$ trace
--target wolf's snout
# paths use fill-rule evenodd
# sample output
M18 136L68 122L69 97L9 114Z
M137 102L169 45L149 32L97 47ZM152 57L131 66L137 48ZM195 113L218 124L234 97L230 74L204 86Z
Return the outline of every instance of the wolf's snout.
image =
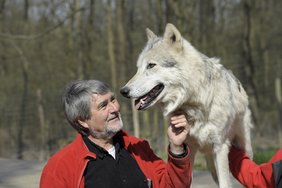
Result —
M123 87L120 91L120 92L124 97L129 98L130 98L129 94L130 90L128 87Z

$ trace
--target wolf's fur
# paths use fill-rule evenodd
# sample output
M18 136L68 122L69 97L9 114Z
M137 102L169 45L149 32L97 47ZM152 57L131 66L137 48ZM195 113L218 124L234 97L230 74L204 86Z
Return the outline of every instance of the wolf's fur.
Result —
M127 97L137 99L137 108L142 109L146 109L158 103L162 109L165 116L169 116L177 110L181 110L185 111L193 122L187 142L191 150L191 160L194 161L195 154L198 150L205 154L208 166L216 182L218 180L219 187L223 188L232 187L229 174L228 153L231 142L235 140L238 146L246 150L250 157L252 157L252 152L250 136L250 128L252 127L250 113L248 106L248 98L245 91L240 83L231 72L225 69L216 58L209 58L198 51L186 40L182 37L179 31L171 24L167 24L163 37L157 37L151 30L147 29L148 42L139 57L137 63L137 72L129 82L121 89L121 93ZM152 90L157 84L161 85Z

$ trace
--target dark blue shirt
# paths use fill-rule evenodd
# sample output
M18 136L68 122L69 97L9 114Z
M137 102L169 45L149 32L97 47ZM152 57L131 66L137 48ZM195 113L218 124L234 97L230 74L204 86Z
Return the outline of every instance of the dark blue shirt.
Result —
M122 141L116 138L114 140L114 144L116 152L116 160L104 149L98 146L85 136L83 138L85 143L90 151L96 154L96 159L91 159L88 163L86 169L84 173L85 181L85 188L147 188L147 182L145 176L138 165L136 161L124 147Z

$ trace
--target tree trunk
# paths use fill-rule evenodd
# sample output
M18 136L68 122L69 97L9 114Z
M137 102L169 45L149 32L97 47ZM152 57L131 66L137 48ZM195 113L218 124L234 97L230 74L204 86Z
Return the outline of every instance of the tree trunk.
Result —
M116 65L116 59L114 51L114 33L113 28L112 13L114 12L112 9L112 4L111 6L112 1L110 0L108 0L108 4L107 19L107 25L108 49L108 55L110 64L111 78L111 84L114 91L116 91L117 87L117 83L116 72L117 72Z
M278 109L278 115L279 121L277 125L278 139L278 145L281 146L282 144L282 95L281 84L281 80L280 78L276 78L275 83L275 91L277 103Z
M23 17L25 21L28 21L28 17L29 5L29 0L24 0L24 16Z
M126 63L125 55L126 47L125 30L124 21L124 0L120 0L118 1L117 2L117 23L118 41L118 59L120 64L121 64L119 74L120 72L119 78L122 78L119 80L121 83L125 83L125 76L126 76L125 72L125 68L124 64Z
M207 52L214 53L213 51L215 50L216 46L215 44L214 46L214 38L216 38L217 37L213 37L215 30L215 10L214 3L213 1L209 1L201 0L196 2L198 2L198 6L199 12L198 10L199 24L199 36L198 42L200 46L200 48Z
M83 53L82 34L82 26L81 10L74 15L73 36L74 44L75 44L74 48L76 49L78 62L77 72L77 76L79 80L84 79L85 77L85 65L83 59ZM80 8L80 0L74 0L74 12L79 10Z
M259 121L257 119L259 116L259 100L257 88L254 80L255 78L255 70L252 53L251 40L251 31L252 27L251 16L251 8L249 0L245 0L244 2L243 0L244 18L244 22L245 24L243 36L243 49L242 54L244 61L245 59L246 64L243 65L243 69L244 75L249 84L250 87L246 87L251 89L246 91L251 96L250 99L251 104L252 108L252 112L253 118L255 123ZM263 131L261 126L257 123L257 130L259 135L262 135Z
M41 148L39 159L41 161L43 161L49 157L49 151L48 153L47 143L49 135L49 133L48 128L45 123L44 111L42 99L42 93L40 88L38 88L36 93L37 97L37 103L39 123L41 130L41 145L40 150Z
M164 27L165 24L164 24L163 20L164 18L162 6L162 1L160 0L156 0L155 8L154 12L156 12L157 30L158 33L161 33L163 31Z
M0 20L2 18L5 10L5 4L6 0L0 0Z
M90 8L89 6L90 11L88 21L88 23L91 27L93 25L94 21L94 10L95 0L90 0Z
M139 137L140 137L140 131L139 116L138 111L135 109L134 104L134 100L131 100L132 110L133 125L134 131L134 136Z
M164 133L164 151L167 151L167 148L169 143L167 134L167 130L169 126L169 122L168 119L165 119L164 122L164 127L163 125Z
M20 113L19 111L20 116L18 129L17 136L17 158L19 159L23 159L24 144L24 140L23 136L24 132L24 127L26 124L26 115L28 100L28 85L29 81L28 74L28 64L29 64L21 49L13 43L13 45L20 56L21 58L22 64L23 88L20 107Z
M143 117L142 120L143 120L142 123L143 127L142 125L142 136L147 137L145 138L149 138L151 135L151 126L150 115L150 111L152 110L147 110L142 112Z
M17 139L18 139L17 144L17 158L19 159L23 159L24 143L23 139L24 127L26 123L26 111L28 95L28 74L26 69L23 69L23 90L21 102L20 109L20 118L18 130Z

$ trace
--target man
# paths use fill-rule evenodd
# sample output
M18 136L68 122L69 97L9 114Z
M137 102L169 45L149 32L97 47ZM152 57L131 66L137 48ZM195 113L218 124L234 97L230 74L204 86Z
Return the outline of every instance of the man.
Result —
M189 131L189 126L184 114L176 115L172 116L168 130L169 148L167 164L154 154L147 141L134 137L130 135L122 129L123 125L120 113L120 105L108 86L103 82L95 80L85 80L71 83L67 88L63 98L64 109L66 118L69 122L79 133L72 143L68 145L51 157L42 172L40 183L40 188L80 188L84 187L101 188L149 188L147 187L160 188L166 187L185 188L190 187L191 181L191 167L189 157L189 148L183 144L184 141Z
M251 188L282 188L282 148L279 149L275 154L268 162L264 163L258 165L248 157L244 150L239 149L232 145L229 155L229 159L230 163L229 162L230 169L233 175L244 187Z

